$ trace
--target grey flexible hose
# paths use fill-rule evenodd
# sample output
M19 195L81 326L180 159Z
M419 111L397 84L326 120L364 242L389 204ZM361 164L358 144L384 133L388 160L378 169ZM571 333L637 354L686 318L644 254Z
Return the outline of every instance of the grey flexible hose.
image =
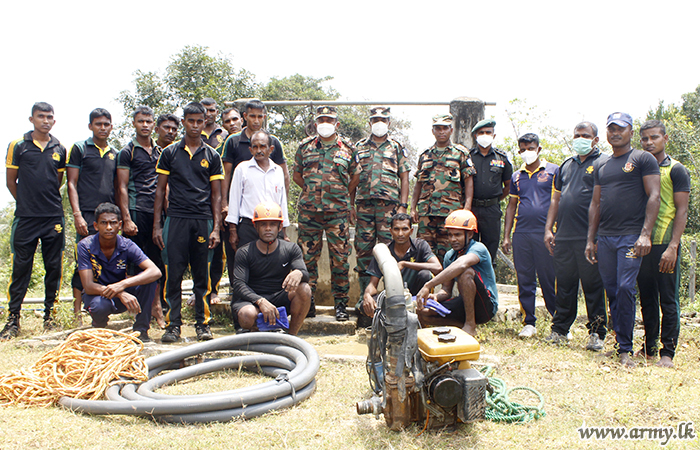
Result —
M107 400L85 400L63 397L58 401L61 406L70 410L87 414L102 415L122 414L148 417L158 421L174 423L199 423L256 417L272 410L293 406L309 397L315 390L315 377L320 365L318 354L310 344L294 336L276 333L247 333L239 335L224 337L178 349L146 359L149 370L149 380L139 385L132 383L111 386L106 392ZM195 395L169 395L152 392L157 388L204 374L232 368L260 369L263 373L276 379L253 386L221 392ZM209 352L222 350L232 350L258 352L256 354L217 359L171 371L162 375L158 374L187 358Z

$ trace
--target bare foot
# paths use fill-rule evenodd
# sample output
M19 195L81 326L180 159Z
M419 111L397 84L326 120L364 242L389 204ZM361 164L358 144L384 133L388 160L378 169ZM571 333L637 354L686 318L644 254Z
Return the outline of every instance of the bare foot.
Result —
M217 294L212 294L210 297L210 304L219 304L222 302Z
M635 368L636 364L632 359L629 353L625 352L620 354L620 364L626 367L631 368Z
M194 294L190 296L187 301L186 304L188 307L193 307L195 303L195 296Z
M651 361L655 359L655 356L646 354L644 348L642 348L635 352L634 357L641 358L645 358L649 361Z
M152 316L156 321L157 325L162 329L165 329L166 325L163 312L161 303L159 299L155 299L152 306Z
M658 362L657 361L656 366L666 368L673 368L675 367L673 362L671 358L667 356L662 356Z
M462 330L469 334L469 335L473 337L476 336L476 326L474 325L469 324L465 323L465 324L462 328Z

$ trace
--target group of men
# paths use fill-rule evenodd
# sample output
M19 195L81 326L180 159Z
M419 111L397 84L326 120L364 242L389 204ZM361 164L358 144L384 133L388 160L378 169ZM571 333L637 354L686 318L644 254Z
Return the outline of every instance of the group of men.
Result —
M689 187L687 171L663 152L668 137L661 122L646 123L640 131L645 152L631 149L632 121L626 113L611 114L606 129L614 153L611 158L599 152L596 126L584 121L574 131L574 155L559 167L542 159L538 136L528 132L517 141L523 166L515 172L505 153L494 147L495 120L482 120L472 128L473 150L452 142L452 115L433 117L435 144L420 155L409 215L409 159L402 144L388 136L392 117L388 106L370 109L370 136L353 145L339 134L338 113L331 105L315 109L316 133L299 144L290 176L280 141L264 129L266 110L261 100L249 100L242 115L234 108L220 114L225 130L216 123L218 107L212 98L185 106L182 120L168 113L155 119L150 107L138 107L132 116L136 137L120 151L110 148L111 115L100 107L89 114L92 137L66 150L49 132L54 123L52 106L35 103L30 119L35 129L10 145L7 158L8 187L17 201L12 240L13 274L10 290L10 318L0 337L11 338L19 332L19 309L26 290L37 240L41 239L46 269L45 327L51 328L51 312L58 288L63 241L63 213L58 189L67 167L69 196L78 235L77 268L73 281L76 313L83 303L96 324L106 324L104 301L111 303L111 312L125 309L138 314L134 328L147 341L151 314L166 328L163 343L180 339L182 275L189 265L192 274L197 338L211 340L210 305L218 302L218 287L226 262L231 279L233 318L239 328L255 329L257 313L274 325L282 305L291 313L290 332L297 332L304 317L315 315L314 298L324 233L328 244L336 321L349 320L349 224L356 224L355 245L361 294L355 309L365 324L374 312L380 274L371 252L377 242L388 243L416 303L423 324L455 324L470 332L495 314L498 299L493 268L499 247L502 200L511 195L506 210L503 251L512 249L525 325L519 336L535 335L535 291L537 278L553 321L550 342L564 342L575 317L579 279L583 287L589 314L589 350L601 350L607 327L606 290L622 362L628 365L634 312L634 285L640 265L646 272L639 282L647 335L644 353L654 356L659 327L657 291L661 291L663 363L670 364L678 334L677 265L679 239L685 225ZM120 302L122 290L99 284L101 274L113 263L144 285L154 285L155 299ZM287 207L290 179L300 186L298 246L289 246L285 228L289 223ZM114 263L106 254L133 248L121 239L104 239L100 230L113 234L116 226L141 252ZM184 128L183 139L175 141L180 122ZM418 223L417 240L410 237L413 223ZM451 299L455 280L460 296ZM659 181L659 167L670 181ZM161 294L167 311L162 318ZM662 211L658 214L660 184ZM596 267L596 239L600 268ZM100 239L82 239L99 233Z

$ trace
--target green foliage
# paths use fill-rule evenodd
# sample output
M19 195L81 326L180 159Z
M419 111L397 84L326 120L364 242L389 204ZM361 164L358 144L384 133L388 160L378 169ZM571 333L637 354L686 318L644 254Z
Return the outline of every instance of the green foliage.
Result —
M332 77L328 76L321 78L306 77L299 74L281 78L273 77L260 91L261 98L267 101L282 100L336 100L340 94L331 87L324 88L323 83L330 81ZM277 106L269 108L268 123L269 130L283 142L288 144L294 141L301 141L307 137L306 129L314 120L314 111L309 106Z
M119 147L127 142L133 132L131 115L136 106L143 105L152 107L156 116L166 113L174 113L179 108L192 101L198 101L206 97L211 97L220 105L229 100L244 97L255 96L259 90L254 75L244 69L236 69L230 55L209 55L207 46L185 46L180 52L172 56L164 74L156 72L144 72L138 69L134 74L134 91L125 90L120 93L116 100L122 105L125 120L115 128L112 137L120 143L114 145Z

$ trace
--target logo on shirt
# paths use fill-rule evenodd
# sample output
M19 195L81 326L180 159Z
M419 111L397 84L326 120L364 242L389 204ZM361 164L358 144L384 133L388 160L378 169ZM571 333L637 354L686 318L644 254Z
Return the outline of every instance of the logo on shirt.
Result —
M216 137L219 143L220 145L223 140L222 136L221 135L217 135Z
M60 157L59 153L55 152L52 155L52 159L57 162L60 161Z
M631 162L627 162L623 168L621 169L625 172L628 173L633 171L634 170L634 166Z
M62 233L63 229L62 225L60 224L56 224L54 228L57 233Z
M200 165L205 168L208 168L209 166L209 164L207 160L203 159L202 161L201 159Z
M415 261L415 257L411 257L409 260L409 262L410 262L414 263Z
M284 262L286 263L282 264L282 267L286 267L288 264L288 262Z
M101 276L102 268L98 261L96 260L95 256L91 254L90 256L91 266L92 264L93 279L96 283L98 281L100 276Z
M538 174L538 182L548 182L549 180L549 176L547 172L543 171Z
M200 236L197 238L197 242L201 244L201 243L205 243L206 241L206 240L203 236Z
M119 259L118 261L117 259L116 268L118 270L126 270L126 264L125 260Z
M586 172L587 174L591 174L594 170L593 166L590 166L586 168Z
M114 160L115 158L114 154L113 153L109 153L108 156L108 157L110 160Z

